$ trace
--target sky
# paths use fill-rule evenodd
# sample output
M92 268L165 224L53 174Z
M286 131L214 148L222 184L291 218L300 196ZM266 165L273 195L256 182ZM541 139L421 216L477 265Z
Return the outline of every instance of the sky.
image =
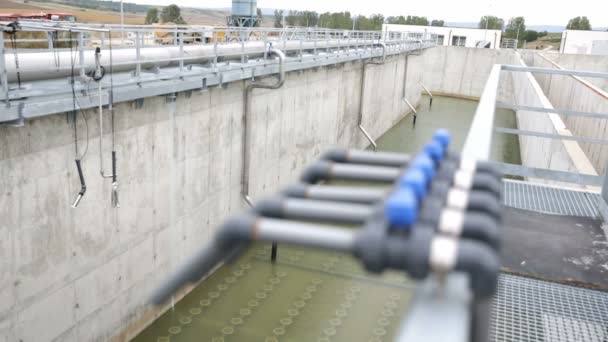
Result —
M569 19L580 15L589 17L593 27L608 26L608 1L604 0L508 0L418 0L414 1L396 0L258 0L258 7L265 8L276 8L306 10L313 10L319 12L334 12L347 10L354 14L368 15L374 13L380 13L386 15L412 15L425 16L430 19L438 19L450 22L478 22L483 15L494 15L506 19L515 16L525 16L527 25L566 25ZM218 8L231 6L231 0L170 0L181 6L204 8ZM130 0L134 2L161 5L166 5L168 0Z

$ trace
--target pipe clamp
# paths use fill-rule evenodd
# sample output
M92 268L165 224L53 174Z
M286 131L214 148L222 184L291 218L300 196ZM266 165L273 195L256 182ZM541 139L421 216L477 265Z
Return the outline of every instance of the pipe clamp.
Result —
M450 208L445 208L441 213L438 228L440 233L444 233L451 236L460 236L462 232L464 223L464 214L462 211Z

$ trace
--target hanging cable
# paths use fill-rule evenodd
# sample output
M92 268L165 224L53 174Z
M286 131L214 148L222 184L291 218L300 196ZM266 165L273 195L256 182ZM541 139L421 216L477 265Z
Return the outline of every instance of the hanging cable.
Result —
M59 41L58 40L59 31L53 31L48 33L51 35L51 38L53 46L53 50L54 62L57 69L59 71L61 65L60 60L60 56L58 52L58 47L57 45Z
M15 67L18 85L18 90L22 89L21 88L21 79L17 49L17 42L16 37L17 31L19 28L19 22L15 21L8 24L7 27L9 27L13 30L6 32L10 36L12 51L13 49Z
M80 110L77 106L77 101L75 87L75 75L74 77L75 61L73 55L73 41L72 32L70 29L69 34L70 60L71 64L71 75L70 80L72 92L73 111L72 112L75 155L75 161L80 182L81 188L77 196L72 205L75 209L79 204L86 191L86 185L81 165L81 160L88 150L88 123L87 126L87 147L83 155L79 155L78 143L77 114ZM83 117L86 124L86 118L83 113Z
M110 29L109 34L109 40L110 62L110 89L108 102L111 115L111 136L112 158L112 198L111 196L112 205L116 208L120 207L118 192L117 171L117 157L115 147L115 120L113 101L114 88L113 79L113 61L112 38L112 32Z
M103 137L104 133L103 126L104 119L103 118L103 101L101 80L105 75L105 70L101 64L101 50L98 46L95 51L95 70L90 75L91 79L97 82L98 88L99 103L98 107L99 117L99 149L100 173L103 178L112 178L112 185L111 202L114 207L119 207L118 198L118 185L116 181L116 154L113 145L112 148L112 174L106 174L104 170L103 145ZM111 108L111 98L108 102ZM112 136L113 134L113 124L112 122Z

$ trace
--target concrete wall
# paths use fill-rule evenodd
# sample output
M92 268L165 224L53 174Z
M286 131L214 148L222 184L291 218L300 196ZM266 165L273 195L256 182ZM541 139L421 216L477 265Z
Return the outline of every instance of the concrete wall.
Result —
M593 166L577 142L520 135L519 139L522 164L531 167L590 174L597 174ZM539 107L552 109L553 107L550 101L545 95L540 85L530 72L510 72L513 85L514 104ZM518 110L516 114L519 129L568 136L573 135L558 114L541 113ZM516 56L517 65L527 66L522 60Z
M80 188L74 162L73 132L64 114L27 121L22 128L0 126L0 327L0 341L52 341L127 340L162 312L145 307L147 296L183 259L207 241L215 226L227 215L243 208L241 196L243 82L229 83L227 89L214 88L207 92L179 93L175 101L162 96L145 99L141 108L125 102L116 106L116 140L121 208L110 208L110 181L99 176L96 111L88 111L88 150L83 162L88 191L77 209L69 206ZM251 194L254 200L293 180L305 164L329 145L364 147L368 143L356 126L360 104L361 61L337 66L289 73L284 87L276 91L254 90L251 102ZM363 124L373 137L378 137L406 114L408 109L401 100L405 59L401 56L388 57L385 65L368 65L363 106ZM419 103L423 56L411 56L408 63L408 99L414 104ZM78 128L81 150L87 145L85 120L79 116ZM109 135L107 130L104 156L109 166Z
M599 79L585 78L581 81L569 76L544 74L534 74L534 75L552 104L557 108L577 111L608 114L608 79ZM547 58L555 62L562 67L567 69L608 72L608 56L542 54ZM573 135L592 138L608 140L608 119L601 119L567 116L562 116L562 119ZM580 145L599 174L605 174L608 162L608 145L585 143L580 143ZM553 64L536 52L531 55L534 66L550 68L556 68Z
M508 50L473 49L458 47L438 47L426 52L423 67L424 71L423 82L433 93L477 99L481 96L488 76L494 64L510 64L513 60L513 52ZM504 102L511 102L512 86L508 74L503 72L499 89L498 100Z

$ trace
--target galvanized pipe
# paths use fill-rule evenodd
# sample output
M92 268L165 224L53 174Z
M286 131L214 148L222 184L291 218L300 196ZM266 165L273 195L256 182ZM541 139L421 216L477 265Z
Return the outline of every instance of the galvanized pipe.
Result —
M382 48L382 58L381 62L367 61L363 61L361 82L360 91L360 101L358 117L358 127L373 147L374 151L378 150L377 149L377 144L371 135L367 131L363 126L362 122L363 118L364 97L366 74L366 64L372 64L379 65L384 64L386 59L387 45L384 43L377 44Z
M296 184L286 188L283 193L289 197L315 199L329 201L337 201L368 204L374 203L383 199L388 194L388 190L380 188L365 187L347 186L317 185L301 184Z
M250 127L249 122L249 95L252 90L256 88L269 89L278 89L285 83L285 62L286 56L281 50L275 49L270 49L269 54L278 57L279 70L277 83L271 84L264 84L252 83L246 86L244 91L243 108L243 115L242 119L243 127L242 152L243 167L241 180L242 184L242 194L245 201L251 206L251 199L249 193L249 171L250 167L249 134Z
M240 42L235 43L183 46L183 58L180 58L180 46L162 47L140 47L125 49L115 49L113 58L114 70L118 72L135 70L138 65L143 69L155 66L162 67L179 65L179 60L186 60L190 64L201 64L209 60L214 61L217 57L232 58L239 58L244 53ZM55 52L35 52L19 53L20 71L22 80L26 81L48 79L69 76L72 71L68 62L64 68L57 68L54 63L54 59L63 60L70 60L70 51L57 51ZM265 41L250 41L245 43L245 53L252 58L262 56L267 49ZM312 50L316 42L286 41L285 46L285 52L305 50ZM5 53L4 56L9 82L16 81L16 71L14 65L14 56ZM94 70L95 66L94 57L87 55L74 67L86 70ZM333 39L328 41L329 47L337 47L343 44L342 39ZM368 44L368 41L363 40L353 43L353 45L360 46ZM110 59L104 56L101 60L102 65L109 65ZM136 58L138 50L140 57ZM135 44L140 45L138 39Z

